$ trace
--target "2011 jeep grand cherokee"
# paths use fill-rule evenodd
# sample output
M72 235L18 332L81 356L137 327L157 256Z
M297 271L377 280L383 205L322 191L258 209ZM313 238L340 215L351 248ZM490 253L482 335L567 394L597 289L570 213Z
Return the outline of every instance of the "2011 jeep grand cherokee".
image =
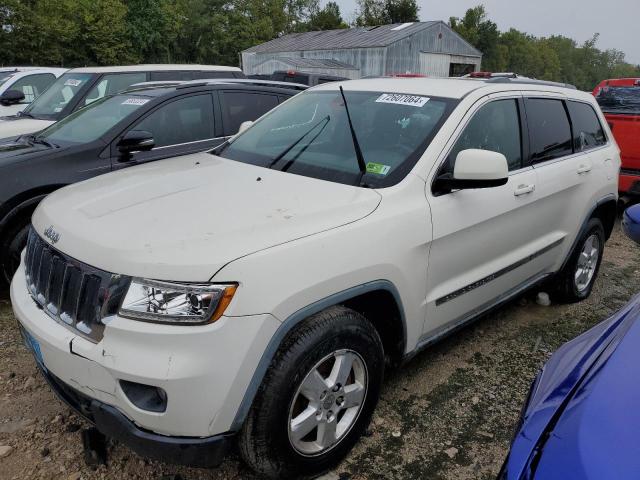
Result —
M323 85L290 99L217 151L172 159L103 176L54 192L38 206L22 264L12 282L12 303L26 340L46 377L59 395L110 436L121 439L139 453L161 459L204 466L216 465L234 442L252 468L277 479L326 470L342 458L366 428L378 398L385 364L401 362L431 343L540 282L551 281L560 300L579 301L590 294L615 217L619 152L593 96L566 88L524 80L372 79Z

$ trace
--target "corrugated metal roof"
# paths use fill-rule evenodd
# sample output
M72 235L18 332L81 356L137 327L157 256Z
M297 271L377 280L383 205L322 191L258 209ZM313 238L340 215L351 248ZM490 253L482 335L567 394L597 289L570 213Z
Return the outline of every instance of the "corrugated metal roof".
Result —
M267 59L259 64L258 65L269 61L276 60L296 68L318 68L341 69L359 70L354 66L340 61L329 59L317 59L298 57L276 57Z
M410 24L393 24L374 27L361 27L346 29L297 33L288 34L244 51L248 53L273 53L289 51L316 50L351 48L383 47L390 45L419 31L433 26L440 23L447 25L440 21L429 21L425 22L417 22Z

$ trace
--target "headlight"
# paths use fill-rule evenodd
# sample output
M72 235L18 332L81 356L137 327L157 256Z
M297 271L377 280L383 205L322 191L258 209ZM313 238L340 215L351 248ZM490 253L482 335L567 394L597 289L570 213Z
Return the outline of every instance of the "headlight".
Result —
M131 283L120 308L119 314L124 317L145 321L178 324L201 324L214 322L220 318L231 301L238 285L229 284L225 285L215 284L187 284L157 281L135 278Z

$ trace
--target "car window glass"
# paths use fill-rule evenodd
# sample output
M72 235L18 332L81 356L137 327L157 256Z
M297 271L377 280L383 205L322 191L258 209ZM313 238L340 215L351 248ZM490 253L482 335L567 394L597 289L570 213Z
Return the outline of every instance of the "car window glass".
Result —
M219 155L238 161L343 184L358 185L363 176L358 161L342 95L337 90L327 91L311 91L298 94L266 115L245 132L234 139ZM370 186L391 186L404 178L426 149L458 101L451 99L394 93L345 91L352 122L366 164L365 183Z
M546 99L526 99L526 107L531 143L531 157L533 164L562 157L573 153L573 146L570 123L562 100Z
M476 149L487 150L501 153L506 157L510 171L516 170L522 167L522 149L521 130L518 105L515 99L493 101L483 106L477 111L458 139L449 155L441 173L452 173L456 158L461 151L469 149Z
M68 144L75 144L84 143L96 140L105 134L119 122L149 102L151 98L138 95L118 95L103 98L55 123L41 133L41 136L54 143Z
M224 123L225 135L233 135L237 133L241 124L246 121L253 121L278 105L278 97L274 95L260 94L240 91L236 92L227 91L222 93L222 101L224 113Z
M186 97L164 104L136 125L133 129L151 132L155 142L155 147L174 145L210 139L214 137L213 105L211 96L207 94Z
M568 106L572 121L574 137L574 145L576 151L584 151L606 144L606 138L601 124L593 107L588 104L584 103L569 101Z
M84 73L75 73L71 72L63 75L56 80L46 91L30 104L25 111L36 117L46 119L55 118L83 88L88 82L94 78L96 74Z
M136 83L141 83L146 81L146 73L143 72L139 73L109 74L103 76L98 82L89 92L85 98L84 104L87 105L105 96L119 93Z
M55 75L46 73L48 74L36 74L23 77L17 80L14 84L10 86L10 90L20 90L25 96L23 103L30 103L47 89L55 79Z

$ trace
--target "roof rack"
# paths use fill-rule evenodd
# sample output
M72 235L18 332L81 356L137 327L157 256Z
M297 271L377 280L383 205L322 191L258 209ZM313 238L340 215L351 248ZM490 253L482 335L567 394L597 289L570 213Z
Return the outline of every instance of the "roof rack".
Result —
M276 81L269 80L251 79L217 78L219 79L212 79L189 81L180 83L176 88L189 88L195 86L221 84L241 84L259 86L267 86L292 89L301 91L310 88L306 85L297 83Z
M571 84L542 80L535 79L526 77L516 76L514 77L496 77L490 78L483 80L487 83L496 83L519 84L531 84L538 85L551 86L570 89L577 90L576 86Z

